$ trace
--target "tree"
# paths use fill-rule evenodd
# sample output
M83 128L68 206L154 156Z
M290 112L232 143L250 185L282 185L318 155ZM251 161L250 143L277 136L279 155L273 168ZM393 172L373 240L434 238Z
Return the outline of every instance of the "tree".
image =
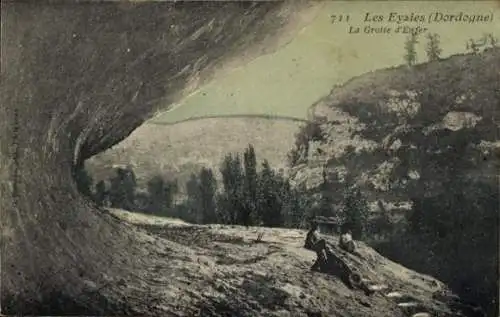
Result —
M131 168L127 167L128 168L116 168L116 175L110 180L111 184L109 192L109 195L111 206L115 208L121 208L133 211L135 206L134 201L135 190L137 185L136 180L135 174Z
M316 215L314 208L316 201L316 199L309 189L308 191L306 186L303 182L300 186L295 186L292 190L294 194L294 198L296 201L295 210L292 211L294 214L291 219L286 221L291 222L298 224L298 228L309 228L311 222Z
M75 169L74 176L77 187L80 193L81 193L85 196L91 198L92 196L92 185L93 181L91 176L90 176L86 170L83 165Z
M250 144L244 153L244 194L245 192L244 206L241 213L242 224L247 226L253 224L256 212L257 196L257 187L258 179L256 157L255 151L253 145Z
M263 160L262 167L259 179L260 180L259 184L258 203L259 217L261 220L263 225L269 227L278 227L283 225L282 204L279 194L279 181L267 160Z
M95 189L94 200L98 206L104 206L106 203L107 198L108 200L108 193L106 189L106 185L104 181L102 180L96 184Z
M154 214L165 215L168 210L172 208L174 196L177 190L177 183L165 181L160 175L155 175L147 182L148 202L147 211Z
M202 223L202 219L203 215L202 216L200 193L199 188L200 188L199 184L199 180L198 176L194 173L192 173L189 179L186 183L187 199L185 203L187 212L184 216L183 214L181 218L189 222Z
M217 185L216 180L211 169L209 168L203 168L200 172L199 177L198 190L199 194L198 198L200 201L199 205L200 205L202 217L201 218L201 223L206 224L216 223L218 219L217 220L215 197L217 189Z
M358 186L354 185L347 184L344 193L342 210L343 224L344 227L352 230L353 238L359 240L363 238L365 234L367 222L369 211L368 205L366 200Z
M186 185L188 197L186 202L187 214L183 216L186 220L201 224L216 223L218 220L216 200L217 183L215 178L211 169L203 167L198 174L192 173Z
M233 154L228 154L224 159L220 169L222 175L223 191L224 197L219 198L225 202L221 205L225 209L219 211L224 214L224 218L231 224L242 224L242 210L244 207L244 173L241 164L241 160L239 154L231 155Z
M147 189L149 196L149 200L147 209L149 213L161 214L164 212L165 204L164 200L165 198L165 183L162 177L157 175L151 178L147 183Z
M427 33L427 38L426 51L428 58L429 61L435 61L440 59L440 56L442 52L442 50L440 47L440 42L439 35L435 33Z
M408 66L413 66L416 62L417 60L416 45L418 42L416 33L411 33L407 38L405 42L405 54L404 58Z
M281 210L282 217L283 221L283 226L290 228L300 228L304 220L306 212L306 207L303 200L300 195L299 191L293 188L292 187L289 179L285 179L283 176L278 174L281 179L280 194L280 199L282 203Z
M394 229L394 225L391 218L389 211L385 208L381 200L378 200L377 205L378 203L378 213L370 223L370 229L369 231L371 235L377 235L382 238L392 237Z
M323 181L320 186L320 190L321 196L314 215L319 216L332 217L337 216L334 209L334 199L333 195L336 191L332 191L332 184L328 182L327 171L327 167L323 165L323 171L322 173ZM348 146L345 151L354 151L354 147Z
M224 192L220 192L218 193L217 193L215 198L216 206L216 214L218 222L224 224L234 224L233 219L233 214L229 211L231 211L231 207L228 195Z
M277 227L285 225L292 227L300 226L303 216L301 208L301 201L298 196L298 192L292 189L289 180L284 177L282 173L276 173L271 167L267 160L263 160L261 171L257 171L255 150L251 144L243 152L243 170L238 154L228 154L224 159L221 166L221 171L223 183L223 188L221 192L216 198L217 211L218 219L226 223L239 224L247 226L258 224L271 227Z
M498 45L498 38L496 37L491 33L490 33L486 35L487 41L488 39L489 44L492 48L496 48Z
M478 54L479 52L479 46L474 39L469 39L466 43L466 49L471 51L470 52L473 54Z

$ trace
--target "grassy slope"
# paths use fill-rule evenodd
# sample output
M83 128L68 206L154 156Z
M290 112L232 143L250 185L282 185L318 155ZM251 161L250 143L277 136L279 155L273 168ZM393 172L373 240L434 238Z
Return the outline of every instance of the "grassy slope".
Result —
M403 92L408 90L420 92L426 91L440 95L442 103L435 103L433 111L437 122L444 113L452 110L459 111L470 111L480 115L494 115L498 121L498 104L494 104L494 93L498 94L498 82L500 78L499 49L489 49L479 56L467 55L456 55L444 60L421 64L411 68L402 66L369 73L352 79L343 85L333 89L327 98L330 107L339 107L359 115L359 105L363 105L373 111L385 108L379 108L379 104L386 102L391 91ZM490 103L465 103L461 106L455 103L452 98L460 94L464 94L472 89L483 101L489 99Z
M177 178L181 185L186 182L192 172L196 172L202 167L210 167L217 170L224 156L230 152L241 152L250 144L254 145L258 160L268 159L273 167L284 167L288 150L292 147L294 140L294 135L301 123L300 121L283 120L256 118L210 118L183 122L172 125L146 124L139 128L121 143L87 161L87 168L95 179L107 178L113 173L112 166L116 164L131 164L141 185L150 177L158 173L172 179Z

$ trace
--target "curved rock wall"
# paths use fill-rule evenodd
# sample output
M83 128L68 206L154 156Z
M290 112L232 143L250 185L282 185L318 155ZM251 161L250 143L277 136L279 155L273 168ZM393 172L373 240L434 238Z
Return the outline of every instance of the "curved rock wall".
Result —
M29 311L30 302L42 302L59 291L70 297L81 297L88 282L105 286L111 276L130 273L138 262L142 251L133 242L121 225L99 211L78 194L72 178L72 170L86 159L123 139L160 107L167 107L191 81L205 78L223 61L233 57L260 42L269 40L276 31L287 25L303 3L261 2L207 2L202 4L189 2L107 3L86 2L42 4L2 2L2 75L0 117L0 193L2 261L2 305L10 314ZM88 298L86 305L94 307L97 299Z

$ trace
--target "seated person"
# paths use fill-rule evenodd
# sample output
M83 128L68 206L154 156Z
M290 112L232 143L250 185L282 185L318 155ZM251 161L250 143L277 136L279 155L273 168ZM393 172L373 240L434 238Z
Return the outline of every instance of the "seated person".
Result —
M306 238L304 247L307 249L315 251L314 250L316 249L314 247L318 242L320 240L319 235L317 232L318 228L318 224L315 222L314 221L311 225L311 229L308 232Z
M317 258L315 262L311 268L311 270L318 271L325 269L327 265L328 259L326 252L326 242L324 239L320 239L319 235L317 231L318 229L318 224L312 221L311 228L307 234L304 247L309 250L316 252Z
M339 247L344 250L353 254L356 248L354 241L352 238L352 233L350 229L345 229L341 236L339 240Z
M362 280L360 274L354 274L351 270L333 251L328 245L325 239L321 239L317 231L318 227L317 223L313 222L307 235L304 247L317 253L317 258L310 270L319 271L335 275L339 277L345 285L352 289L355 288L359 288L365 291L365 295L370 295L372 292ZM352 234L350 230L346 230L340 243L350 250L352 249L354 253L354 242L352 239Z

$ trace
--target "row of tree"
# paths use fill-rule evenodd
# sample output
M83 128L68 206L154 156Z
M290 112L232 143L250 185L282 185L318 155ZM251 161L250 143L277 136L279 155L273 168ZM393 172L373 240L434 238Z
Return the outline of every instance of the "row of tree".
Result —
M435 61L441 58L442 51L439 34L433 33L426 33L427 40L425 50L427 55L428 61ZM469 39L466 43L466 50L476 54L479 52L481 47L497 47L498 39L492 34L485 34L480 40ZM404 46L405 52L404 59L407 65L412 66L417 63L417 57L416 46L418 43L418 35L415 33L411 33L407 38Z
M404 47L405 51L404 60L408 66L412 66L416 64L417 60L416 44L418 44L418 37L416 33L411 33L406 39ZM443 49L440 48L440 39L438 34L428 33L427 36L426 53L429 61L439 60Z
M92 188L93 180L84 169L79 169L75 175L77 185L82 193L89 197L98 205L165 216L177 217L192 223L207 224L219 223L235 225L300 228L305 227L314 216L335 216L352 229L355 237L360 238L366 233L368 218L368 205L358 187L346 186L343 192L336 193L343 203L341 208L336 208L330 193L315 199L303 188L294 188L286 176L272 168L267 160L263 160L259 168L254 147L250 145L241 153L231 153L225 156L220 166L220 185L212 168L203 167L198 173L192 173L186 184L186 198L182 201L174 204L174 198L179 191L178 182L166 180L160 176L154 176L147 182L146 191L138 189L135 173L130 167L116 169L116 174L107 181L101 180Z
M173 208L174 197L178 190L178 185L176 181L169 181L158 175L151 178L146 185L146 192L139 190L135 173L131 167L120 167L115 170L115 175L106 180L101 180L94 184L93 179L84 168L78 169L75 174L75 181L80 192L94 201L99 206L118 208L126 210L143 212L160 215L168 215L171 208Z
M302 228L307 227L314 216L324 216L337 218L341 225L351 229L355 238L362 239L370 230L369 210L367 201L359 188L352 184L346 184L341 191L326 193L327 189L319 198L315 197L304 188L292 186L289 179L272 168L267 160L263 160L259 170L254 148L250 144L241 156L239 153L229 154L224 158L220 168L220 173L222 177L222 185L219 189L213 170L204 167L197 175L193 173L187 184L188 199L177 207L180 211L178 215L189 221L199 223L218 223L251 226ZM337 195L341 203L337 204L331 199L331 195Z
M187 189L188 197L182 207L192 222L203 223L214 223L235 224L248 226L257 225L272 227L278 227L282 226L297 227L301 222L301 206L299 193L293 189L288 179L282 174L275 171L266 159L260 164L262 168L258 169L254 147L250 144L241 157L240 153L228 154L224 159L220 168L222 179L220 189L212 170L208 168L202 168L198 175L192 174L190 179L187 183Z

